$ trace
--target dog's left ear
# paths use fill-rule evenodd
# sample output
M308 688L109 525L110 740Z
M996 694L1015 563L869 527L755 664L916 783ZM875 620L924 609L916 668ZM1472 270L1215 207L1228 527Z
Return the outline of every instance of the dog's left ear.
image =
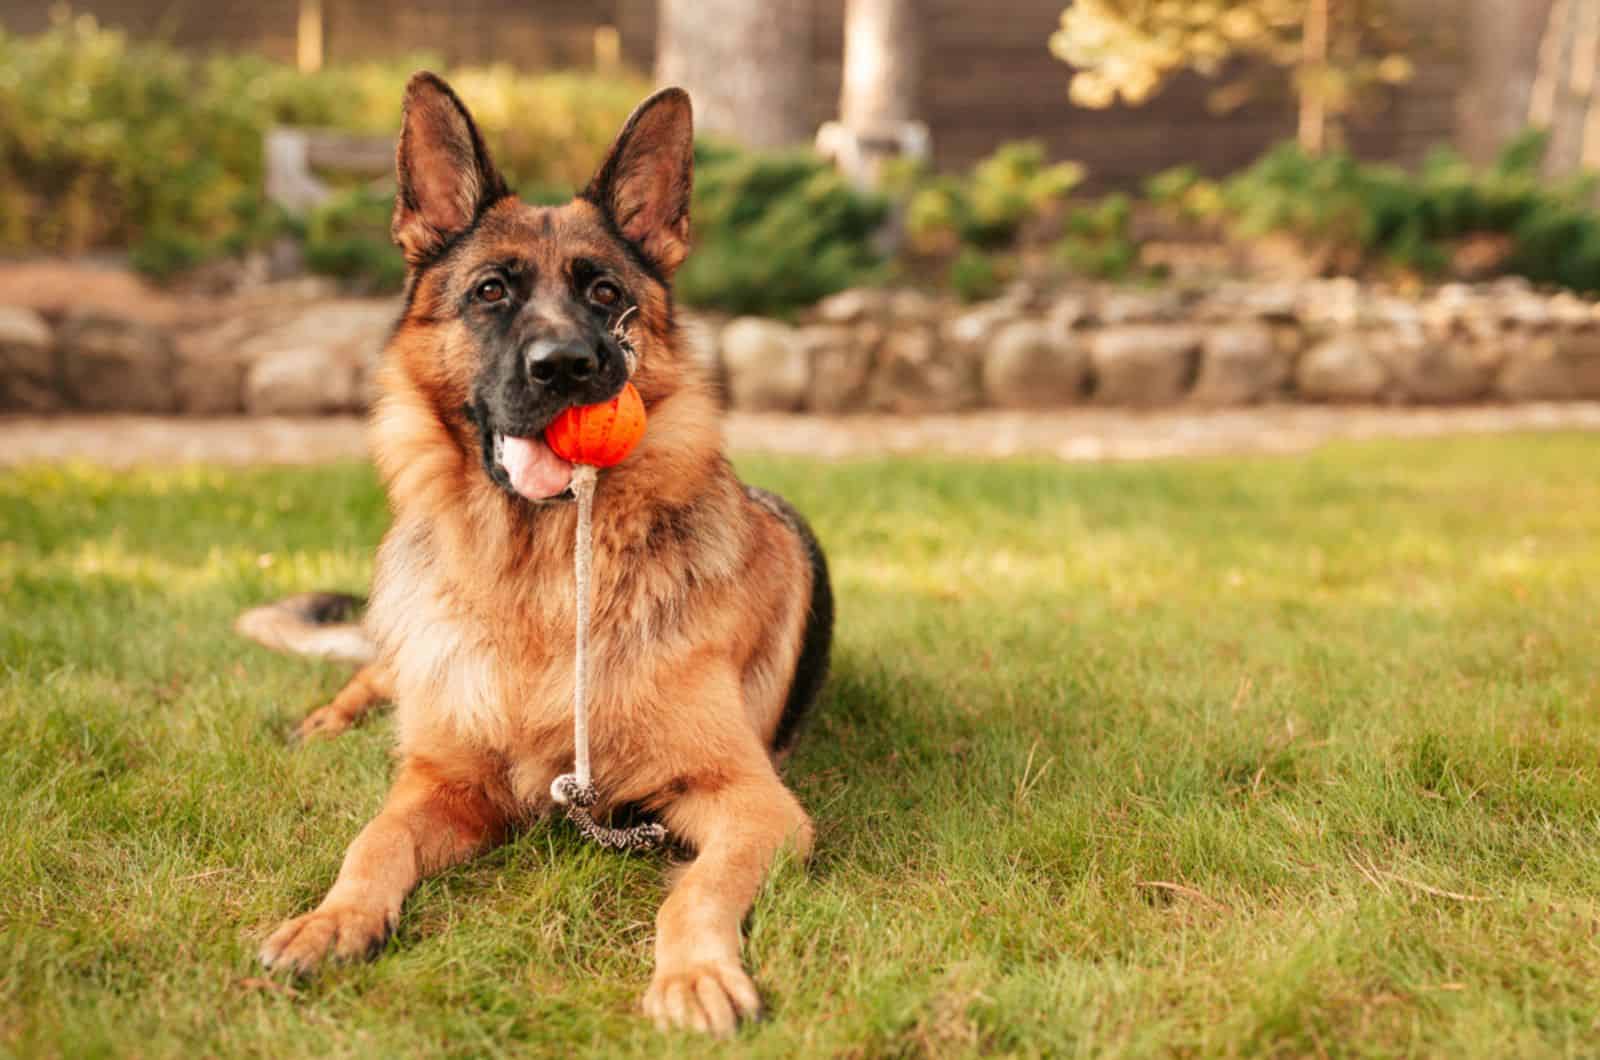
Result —
M606 211L622 234L639 248L644 257L669 276L686 258L690 243L689 217L693 163L693 123L690 96L680 88L666 88L646 99L633 113L582 197Z

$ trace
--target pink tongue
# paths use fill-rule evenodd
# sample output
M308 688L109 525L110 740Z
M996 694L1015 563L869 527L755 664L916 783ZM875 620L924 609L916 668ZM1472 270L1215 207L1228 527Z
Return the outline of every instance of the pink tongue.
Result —
M572 465L554 453L541 438L518 438L506 436L501 439L501 462L516 492L529 500L542 500L563 492L569 485L572 474Z

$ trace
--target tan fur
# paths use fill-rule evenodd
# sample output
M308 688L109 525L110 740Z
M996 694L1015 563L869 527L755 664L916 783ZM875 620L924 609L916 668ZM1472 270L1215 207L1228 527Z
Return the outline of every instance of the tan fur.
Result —
M368 664L360 669L335 698L328 704L310 713L301 723L296 731L297 738L303 740L336 736L361 720L368 713L382 704L393 699L393 677L388 668L377 664Z
M658 814L674 837L698 854L662 906L657 922L656 973L643 1005L656 1022L724 1033L759 1008L756 992L740 961L739 926L775 856L787 845L809 853L811 822L776 773L771 749L804 631L812 574L802 542L783 520L747 495L723 455L716 405L672 325L667 292L625 255L595 205L580 200L562 208L535 208L507 198L489 210L450 264L422 272L386 355L371 431L395 519L380 548L367 623L381 654L326 711L326 727L347 725L392 686L397 712L399 772L387 806L351 847L336 884L318 909L279 928L262 951L267 963L307 969L329 954L351 956L378 944L420 876L471 855L550 808L549 782L572 766L573 506L531 506L502 492L484 475L472 428L460 412L476 365L471 335L450 309L471 277L470 261L518 249L549 269L571 254L602 262L644 295L631 334L640 358L634 378L650 416L644 441L624 463L600 474L595 506L591 734L595 778L605 807L634 803Z

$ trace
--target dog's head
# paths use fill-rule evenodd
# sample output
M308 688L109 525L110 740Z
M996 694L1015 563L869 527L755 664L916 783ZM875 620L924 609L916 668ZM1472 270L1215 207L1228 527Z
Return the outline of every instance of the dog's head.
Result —
M630 117L588 187L564 207L526 205L513 195L495 168L469 112L448 86L433 74L418 73L407 86L397 161L398 192L391 230L409 265L406 312L399 331L413 337L406 372L464 444L478 446L484 471L501 488L533 502L569 496L570 465L552 453L541 437L548 424L566 407L607 402L631 379L649 404L672 386L680 367L673 345L670 277L688 253L693 136L689 97L677 88L651 95Z

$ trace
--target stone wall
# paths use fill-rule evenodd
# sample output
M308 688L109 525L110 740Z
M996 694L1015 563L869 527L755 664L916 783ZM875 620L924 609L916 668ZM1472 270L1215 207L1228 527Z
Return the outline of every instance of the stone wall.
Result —
M1243 405L1267 401L1421 404L1600 398L1600 307L1569 294L1542 295L1518 280L1479 286L1449 285L1410 299L1340 279L1292 284L1244 284L1207 290L1102 288L1049 293L1018 287L999 300L966 308L932 300L914 291L850 291L833 296L794 324L740 318L718 328L715 344L733 402L743 407L837 413L861 411L920 413L980 408L1053 408L1085 403L1116 406Z
M1544 295L1517 281L1445 286L1411 299L1361 286L1347 279L1290 284L1226 286L1209 290L1101 288L1048 292L1018 286L999 300L967 307L911 290L851 290L831 297L793 323L759 318L718 319L689 313L687 332L725 386L731 405L749 410L920 414L986 408L1065 408L1073 406L1233 406L1264 402L1427 404L1600 398L1600 306L1567 294ZM332 298L325 287L272 284L241 302L202 300L198 311L181 304L155 312L84 303L81 298L0 306L0 409L42 412L81 410L206 414L307 414L360 410L369 398L373 365L400 306L395 299Z

